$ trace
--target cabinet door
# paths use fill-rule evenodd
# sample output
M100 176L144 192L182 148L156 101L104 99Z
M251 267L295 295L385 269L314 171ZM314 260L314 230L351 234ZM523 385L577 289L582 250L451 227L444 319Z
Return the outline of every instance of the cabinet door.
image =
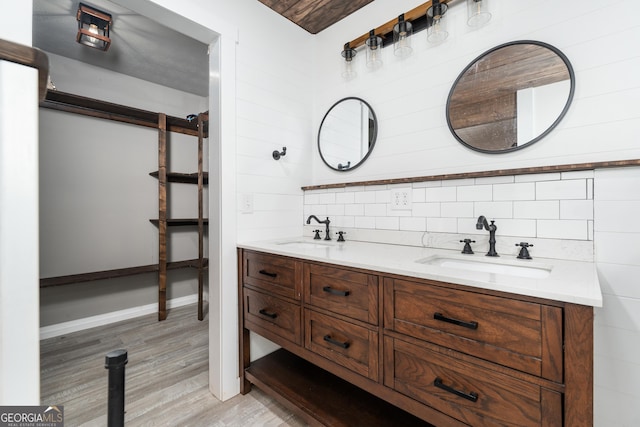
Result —
M359 374L375 381L378 381L378 331L318 313L305 308L305 347L314 352Z
M563 361L562 338L562 308L478 293L418 282L386 278L384 285L385 304L384 311L384 328L427 341L557 382L562 382Z
M245 288L243 291L244 297L244 311L245 327L258 333L266 331L299 345L302 345L302 336L301 309L300 305L289 302L277 297L268 295Z
M472 426L562 427L562 394L487 368L456 358L453 352L445 352L390 337L384 337L384 381L386 385L403 394Z
M304 298L305 303L375 325L378 325L378 276L334 267L312 264L304 264L304 285L305 289Z
M245 251L243 263L243 280L245 285L272 293L299 300L301 295L301 285L302 262L290 258L256 252Z

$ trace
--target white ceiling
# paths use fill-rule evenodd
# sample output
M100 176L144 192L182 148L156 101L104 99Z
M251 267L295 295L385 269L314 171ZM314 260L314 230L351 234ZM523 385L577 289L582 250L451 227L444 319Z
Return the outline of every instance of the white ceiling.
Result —
M186 92L206 97L208 93L208 46L123 7L105 0L90 0L82 2L113 15L113 24L110 36L112 41L109 51L104 52L76 43L77 24L76 13L80 0L33 0L33 45L45 51Z

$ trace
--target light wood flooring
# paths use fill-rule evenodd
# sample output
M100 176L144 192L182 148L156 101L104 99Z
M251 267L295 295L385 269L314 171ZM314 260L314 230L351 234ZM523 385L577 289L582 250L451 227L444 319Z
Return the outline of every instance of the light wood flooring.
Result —
M167 320L158 322L155 314L41 341L41 404L46 405L64 405L65 426L106 426L108 372L104 366L106 352L122 348L128 350L128 363L125 369L125 426L262 426L297 427L306 425L299 418L254 387L251 393L220 402L208 392L208 318L201 322L197 320L195 304L170 310Z

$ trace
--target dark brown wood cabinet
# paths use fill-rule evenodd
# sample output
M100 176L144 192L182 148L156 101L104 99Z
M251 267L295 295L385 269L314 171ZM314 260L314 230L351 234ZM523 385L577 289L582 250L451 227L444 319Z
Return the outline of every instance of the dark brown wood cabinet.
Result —
M593 424L593 311L591 307L468 287L454 284L376 272L239 249L239 273L241 304L240 331L242 393L248 393L252 383L295 410L313 425L397 425L397 416L407 417L403 425L471 426L588 426ZM280 344L281 349L254 362L250 361L249 330ZM291 358L323 368L308 375ZM306 394L305 388L331 388L331 394ZM370 401L368 409L361 403L353 409L354 393L364 393L358 402ZM387 419L372 408L387 405ZM337 386L345 380L358 388ZM378 418L367 419L375 412Z

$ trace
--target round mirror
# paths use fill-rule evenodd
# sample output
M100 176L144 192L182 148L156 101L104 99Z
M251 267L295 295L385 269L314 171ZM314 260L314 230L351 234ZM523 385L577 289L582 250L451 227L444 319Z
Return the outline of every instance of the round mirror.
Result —
M377 120L374 112L370 105L360 98L348 97L335 103L324 116L318 134L318 147L321 158L329 168L339 171L346 171L354 169L363 163L372 151L377 137Z
M450 92L447 103L447 122L452 133L462 144L474 150L487 153L503 153L521 149L543 138L557 125L566 113L573 97L575 85L573 69L565 55L553 46L537 41L516 41L497 46L478 57L459 75Z

